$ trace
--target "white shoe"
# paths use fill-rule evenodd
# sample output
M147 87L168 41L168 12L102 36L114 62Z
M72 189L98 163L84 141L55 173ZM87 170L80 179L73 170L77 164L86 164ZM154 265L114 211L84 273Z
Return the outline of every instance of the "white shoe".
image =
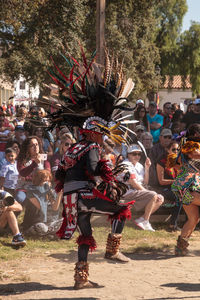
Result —
M133 222L139 227L140 227L140 229L144 230L144 224L143 226L144 218L142 217L139 218L134 220Z
M144 222L143 220L143 224L144 230L152 231L155 232L155 230L154 230L149 222L150 221L145 220Z
M153 232L155 231L152 227L148 220L144 220L144 218L142 217L139 218L134 220L134 223L143 230L153 231Z

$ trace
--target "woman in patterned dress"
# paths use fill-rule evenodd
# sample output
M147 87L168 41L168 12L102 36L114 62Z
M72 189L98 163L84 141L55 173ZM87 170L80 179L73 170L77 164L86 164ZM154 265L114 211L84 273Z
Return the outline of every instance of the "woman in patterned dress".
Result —
M188 251L187 250L189 244L188 240L195 228L199 220L200 193L200 124L193 124L190 129L191 130L194 126L197 130L193 134L193 135L188 137L186 142L181 148L179 156L176 162L181 166L180 171L175 181L171 186L172 190L178 198L180 203L183 207L185 211L187 216L187 220L182 229L181 234L178 238L177 243L175 250L175 255L186 255ZM173 157L169 157L169 163L172 158L173 161Z

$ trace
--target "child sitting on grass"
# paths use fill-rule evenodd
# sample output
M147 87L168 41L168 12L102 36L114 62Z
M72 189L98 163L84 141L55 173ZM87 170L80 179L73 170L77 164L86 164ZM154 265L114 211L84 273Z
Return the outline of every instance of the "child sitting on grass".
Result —
M33 176L32 182L32 186L30 188L27 192L27 199L25 203L25 213L23 223L23 228L27 234L36 235L41 235L39 236L55 233L59 227L62 221L60 220L48 223L47 224L48 206L48 202L50 202L52 210L57 211L59 207L62 197L62 192L56 195L55 191L51 188L52 177L52 173L48 170L37 170Z

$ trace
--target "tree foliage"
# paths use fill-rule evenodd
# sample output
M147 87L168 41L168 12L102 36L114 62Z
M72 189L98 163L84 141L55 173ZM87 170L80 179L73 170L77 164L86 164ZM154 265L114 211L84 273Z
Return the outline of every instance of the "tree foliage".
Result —
M161 64L161 70L163 75L173 75L177 74L177 58L176 54L178 51L178 46L177 42L179 39L182 25L183 17L187 11L187 7L186 0L162 0L158 5L155 11L157 19L159 20L157 29L156 44L159 50L160 55L161 59L160 66Z
M59 51L77 54L77 40L82 38L83 35L82 28L85 21L85 6L83 0L73 0L73 6L70 0L10 0L2 3L0 9L1 13L0 34L2 53L0 68L2 73L9 75L12 80L17 78L21 73L29 81L34 84L43 82L49 78L46 71L51 62L50 57L53 56L56 61L60 59ZM63 60L58 63L63 63Z
M183 78L187 76L188 75L190 75L190 80L192 84L192 89L194 94L200 94L200 24L195 22L193 22L189 30L185 31L181 36L178 44L179 48L179 50L177 60L178 65L179 69L179 74L183 76Z
M181 34L182 19L187 10L186 0L108 0L106 4L106 25L105 29L106 39L106 46L116 54L123 63L128 75L132 77L136 84L135 97L146 91L155 89L159 80L155 70L156 64L161 66L161 75L190 74L195 93L198 89L199 83L199 54L198 50L200 38L198 24L193 24L188 32ZM67 65L59 54L60 52L64 54L71 53L77 58L80 54L78 40L90 53L94 51L96 46L96 1L91 0L0 0L0 36L2 55L0 63L0 73L4 73L13 80L21 74L32 84L41 83L51 80L46 71L52 63L50 57L52 56L58 65L67 69Z

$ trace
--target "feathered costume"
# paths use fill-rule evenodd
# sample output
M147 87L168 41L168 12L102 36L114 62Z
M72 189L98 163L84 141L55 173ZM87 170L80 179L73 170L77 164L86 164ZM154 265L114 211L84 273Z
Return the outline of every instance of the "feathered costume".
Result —
M78 127L83 139L79 142L71 146L67 152L65 153L56 173L57 184L56 191L63 189L64 193L63 202L64 207L63 214L64 220L62 226L58 232L59 236L64 239L70 239L78 225L81 234L77 240L79 246L78 253L78 262L75 269L75 288L93 287L92 283L88 281L88 268L87 259L88 251L96 248L96 243L92 235L92 231L90 220L92 212L111 215L112 223L112 232L108 237L106 253L106 258L128 261L128 259L119 252L119 246L122 232L126 218L130 218L130 203L125 205L119 204L119 199L126 191L126 185L116 180L115 175L123 170L117 169L113 172L108 166L106 161L101 160L101 146L96 142L90 141L89 137L92 136L98 140L98 135L106 135L117 143L127 143L124 135L127 131L126 124L136 122L127 120L133 114L130 114L131 109L127 106L127 98L134 87L132 79L125 80L121 64L113 56L110 60L107 49L105 52L105 66L101 66L95 62L95 56L88 62L81 46L82 62L79 62L70 56L70 60L63 55L63 57L72 68L68 76L64 75L62 71L55 65L56 72L49 70L49 74L55 82L57 86L53 85L49 86L52 92L50 98L51 104L59 110L49 116L50 129L65 123L69 128ZM96 176L100 177L101 181L98 186ZM126 112L122 117L122 111Z

